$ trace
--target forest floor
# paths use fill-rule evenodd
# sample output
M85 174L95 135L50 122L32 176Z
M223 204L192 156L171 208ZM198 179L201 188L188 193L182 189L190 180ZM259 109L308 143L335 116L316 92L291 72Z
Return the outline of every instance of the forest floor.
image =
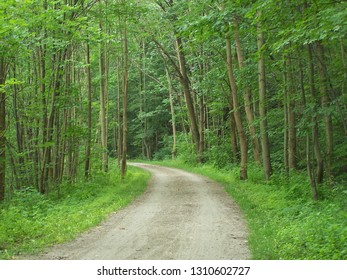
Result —
M88 259L92 260L113 259L131 260L160 259L247 259L251 258L247 242L248 233L242 214L238 206L224 190L222 186L204 177L177 169L141 163L132 164L149 171L153 174L149 186L145 193L127 207L110 215L102 224L83 234L71 242L57 245L40 255L21 257L27 259Z

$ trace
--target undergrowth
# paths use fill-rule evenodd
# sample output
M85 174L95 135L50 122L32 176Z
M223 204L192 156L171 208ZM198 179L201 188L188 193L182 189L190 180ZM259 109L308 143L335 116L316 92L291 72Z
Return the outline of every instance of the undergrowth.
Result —
M21 254L34 254L40 252L45 248L54 244L64 242L73 239L80 233L98 224L107 217L108 214L123 207L139 195L145 190L150 175L142 170L129 166L125 180L121 181L117 169L113 168L108 174L102 173L95 175L89 182L82 179L77 183L63 185L59 194L55 192L48 195L41 195L35 189L29 188L20 190L15 192L11 201L9 204L0 205L0 259L9 259Z
M223 184L226 190L240 206L247 221L249 232L249 245L253 259L286 260L301 260L305 259L312 260L322 259L334 260L338 259L347 260L347 190L345 185L337 185L333 188L326 186L321 186L319 191L320 199L317 203L312 200L310 186L306 174L302 173L293 173L289 177L282 174L274 174L269 182L264 182L262 170L256 166L249 165L249 180L239 181L239 168L231 167L220 169L206 164L193 167L180 161L165 161L158 164L180 168L207 176Z

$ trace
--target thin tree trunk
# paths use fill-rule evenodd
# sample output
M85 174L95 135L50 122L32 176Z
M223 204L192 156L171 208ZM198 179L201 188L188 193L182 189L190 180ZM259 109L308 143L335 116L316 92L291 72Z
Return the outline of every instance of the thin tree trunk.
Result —
M263 49L263 34L261 24L262 23L258 22L257 27L257 40L258 50L260 54L258 64L259 86L259 104L260 126L261 139L262 153L263 163L265 174L265 179L269 181L272 171L270 155L270 147L268 135L267 111L266 108L267 101L266 94L265 68L265 61L263 52L262 47ZM261 12L258 12L259 16L261 16Z
M145 60L145 53L146 51L144 42L142 42L142 51L140 57L140 62L141 60L142 64L140 67L139 76L140 80L139 78L140 97L139 95L140 103L140 114L143 116L141 120L142 130L142 155L144 158L151 159L151 155L149 147L150 138L147 134L148 128L148 119L146 115L143 115L143 112L147 112L147 102L145 94L146 84L146 77L145 73L146 69Z
M126 173L127 165L127 158L126 160L127 154L127 106L128 84L128 73L129 69L128 55L127 34L127 21L126 17L124 17L123 38L124 42L123 49L124 62L123 85L123 134L122 155L122 161L121 176L123 180L124 178Z
M238 146L236 129L235 120L234 109L232 105L230 107L230 136L232 155L232 159L233 163L237 163L239 159L239 150Z
M231 47L231 43L230 34L227 34L226 41L227 63L227 68L231 92L231 96L233 101L234 110L234 114L236 126L239 138L240 147L241 155L240 178L242 180L247 180L247 156L248 152L247 141L243 128L241 114L238 101L237 92L237 87L235 78L233 72L232 58Z
M24 157L22 153L23 153L24 140L23 138L24 132L20 119L18 111L18 85L14 83L13 88L13 111L15 123L16 131L16 135L18 154L18 167L15 168L17 168L20 175L19 174L17 182L17 186L18 188L22 184L26 174ZM14 63L13 68L13 77L15 80L17 75L16 63Z
M40 90L42 109L42 119L41 123L42 131L42 143L43 147L47 141L47 115L48 115L46 95L46 69L45 56L46 54L45 45L42 45L37 48L37 56L39 61L38 64L38 71L40 83ZM44 148L43 150L42 157L40 156L36 158L40 160L40 164L37 161L36 164L38 167L40 165L40 174L38 181L38 188L40 193L44 193L45 185L45 180L43 172L44 168ZM39 155L41 154L38 149L37 154Z
M55 130L54 133L54 145L52 153L52 160L53 166L52 175L53 187L57 184L59 184L59 180L61 171L60 166L61 168L60 159L61 152L60 150L63 145L62 140L60 137L61 134L65 134L60 125L60 116L59 111L55 111L54 123ZM68 73L68 72L69 71L65 72Z
M176 121L176 116L174 107L173 96L173 87L172 83L168 69L167 65L165 63L165 68L168 85L169 93L170 107L171 117L171 121L173 136L173 144L171 154L172 152L172 159L175 159L177 154L177 140Z
M256 128L254 124L254 114L251 105L251 90L250 86L246 85L244 89L244 94L243 94L246 117L250 134L252 140L253 148L253 154L255 162L261 164L260 147L260 145L257 136ZM242 70L244 68L243 55L241 46L241 42L239 34L239 25L237 17L235 17L234 23L235 29L234 27L234 32L235 42L238 60L240 69Z
M188 114L190 122L190 127L193 139L193 142L198 153L199 159L202 159L202 151L199 146L200 140L199 128L198 127L196 115L193 102L189 83L189 79L187 74L185 57L183 51L183 46L181 38L177 36L176 39L176 50L178 58L179 63L180 75L180 80L183 90L185 98L188 111Z
M47 123L47 126L45 130L47 132L46 137L47 142L45 145L43 152L43 158L42 162L41 171L40 192L43 194L47 192L49 184L49 179L52 179L53 168L52 167L52 146L54 134L54 127L56 112L56 98L60 95L61 82L63 66L62 62L66 60L65 59L67 54L67 48L64 50L62 50L57 54L56 63L55 75L53 85L53 91L51 100L50 105L50 112Z
M306 157L307 171L310 179L310 183L312 191L313 200L316 201L318 200L318 194L316 181L312 173L311 166L311 161L310 148L311 144L310 142L310 138L309 134L307 134L306 139Z
M120 71L121 63L119 58L117 58L117 79L118 83L117 94L117 159L118 167L122 166L121 165L121 151L122 149L121 144L122 136L121 117L121 87L122 89L121 82L121 78Z
M100 114L101 136L102 159L102 171L107 173L108 169L108 153L107 148L108 150L107 141L107 128L106 105L106 86L107 88L106 80L106 76L105 53L105 47L103 42L101 42L99 48L99 58L100 80ZM102 23L100 19L99 26L101 32L102 30ZM101 6L101 1L99 1L99 2Z
M293 84L294 86L294 80L291 59L288 57L286 61L287 67L288 78L287 97L287 102L286 107L287 105L288 123L288 165L289 169L296 169L296 139L295 116L295 106L294 89Z
M67 152L67 147L68 143L67 139L65 139L62 144L61 147L60 164L59 162L60 167L60 171L61 169L59 176L60 176L59 181L61 184L64 174L65 166L65 160ZM68 109L65 109L63 114L62 127L62 133L66 133L68 125ZM60 192L60 188L59 186L59 190Z
M288 146L288 97L288 78L286 61L284 58L283 63L283 69L284 67L283 76L284 91L283 98L283 116L284 120L283 127L284 132L283 135L283 150L284 168L287 175L289 175L289 167Z
M326 71L324 61L324 50L322 44L318 40L317 45L318 72L320 80L320 91L321 101L322 107L324 111L325 135L326 139L326 168L327 176L330 183L332 174L332 166L331 168L334 145L333 144L333 127L331 114L329 111L329 99L327 86L327 82Z
M206 127L205 118L205 106L204 97L203 95L199 97L198 96L199 102L199 133L200 137L199 144L200 158L201 156L200 161L203 161L203 152L205 149L205 125Z
M5 197L6 171L6 155L5 151L6 147L6 135L5 137L6 129L6 94L4 90L5 81L6 81L7 68L7 64L4 58L2 56L0 59L0 201L3 201Z
M88 92L87 114L87 122L88 128L87 132L86 147L85 163L84 174L87 179L88 178L90 174L90 167L91 149L92 127L92 83L90 59L90 48L89 43L87 43L86 50L86 58L87 70Z
M312 45L308 45L307 48L308 53L309 71L309 77L310 93L312 97L314 103L311 122L312 122L312 136L314 148L314 153L316 160L316 180L317 184L321 184L323 180L324 168L322 155L319 140L319 132L317 118L317 108L319 104L318 98L316 93L314 77L314 67L312 51Z

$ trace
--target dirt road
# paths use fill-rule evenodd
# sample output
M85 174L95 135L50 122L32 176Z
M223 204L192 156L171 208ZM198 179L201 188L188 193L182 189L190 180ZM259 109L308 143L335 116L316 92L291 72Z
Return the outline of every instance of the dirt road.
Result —
M143 260L148 259L248 259L250 255L247 245L247 231L239 209L220 185L206 178L176 169L146 164L132 164L152 172L152 178L148 190L138 199L127 207L113 214L103 223L99 226L82 235L74 241L53 247L50 251L40 256L39 259L90 259L94 260L117 259L139 259Z

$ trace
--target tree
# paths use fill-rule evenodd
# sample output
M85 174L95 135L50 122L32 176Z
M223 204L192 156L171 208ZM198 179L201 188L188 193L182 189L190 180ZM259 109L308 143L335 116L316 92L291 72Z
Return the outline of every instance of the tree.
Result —
M126 172L127 158L127 113L128 91L128 76L129 66L128 51L127 28L127 18L128 17L124 16L123 23L123 129L122 152L122 162L121 175L123 179L124 179Z
M5 193L6 177L6 151L5 153L6 145L6 135L5 137L6 129L6 96L5 85L7 70L7 63L4 57L0 57L0 201L4 200Z
M263 45L263 32L261 22L261 12L258 13L259 20L257 26L257 41L259 56L258 64L259 86L259 104L260 124L261 140L262 154L263 164L265 172L265 176L266 180L269 180L272 172L272 169L270 155L270 148L268 134L267 109L266 107L267 103L266 92L265 63Z
M171 56L158 41L159 40L154 39L157 45L161 50L165 54L175 70L179 78L180 83L182 87L184 95L189 118L190 128L194 145L198 155L200 162L202 159L203 147L200 142L200 135L197 120L195 108L193 101L188 74L186 59L184 51L184 45L183 40L176 30L172 30L175 34L175 49L177 56L178 66ZM169 1L164 4L160 1L156 2L166 14L167 13L173 20L172 24L176 25L175 24L175 20L177 19L177 15L174 13L170 15L167 9L171 9L175 6L174 1Z
M253 154L255 162L261 163L260 151L260 147L257 135L256 127L254 124L254 113L251 105L252 101L251 94L251 89L249 85L244 86L244 93L243 95L245 111L248 124L248 127L252 141L253 145ZM239 20L237 14L234 19L234 33L235 43L237 55L239 65L241 72L244 68L244 61L239 32Z
M90 48L89 43L87 43L86 50L87 75L88 89L88 100L87 111L88 117L87 115L88 128L86 146L85 165L84 174L85 172L85 177L89 177L90 171L91 146L92 136L92 78L91 71Z
M178 157L188 162L205 162L218 167L240 165L240 179L247 179L247 166L251 161L263 164L266 180L270 179L272 171L307 171L314 199L318 198L319 187L328 179L331 184L345 177L346 142L345 135L347 126L345 101L346 77L346 49L345 4L340 1L281 1L271 0L265 1L190 1L186 0L152 1L97 0L21 1L8 0L0 3L0 101L0 199L12 191L31 185L44 194L59 190L64 181L74 181L79 175L79 170L84 170L85 177L92 177L95 165L105 171L115 155L124 178L128 158L141 156L158 159ZM112 140L114 152L109 154ZM248 143L252 143L252 149L248 149Z
M240 180L244 180L247 179L247 155L248 153L247 140L244 132L238 98L236 81L233 72L233 68L231 48L231 43L230 34L226 34L226 41L227 63L227 67L232 99L235 121L238 134L241 152Z
M100 79L100 115L101 137L102 161L102 170L107 173L108 169L108 144L107 123L106 109L107 105L107 87L106 66L107 68L106 61L106 54L105 52L106 46L103 39L101 37L101 41L99 47L99 57ZM99 0L99 7L100 15L104 14L103 13L103 9L101 0ZM101 17L100 16L99 26L101 35L103 31L103 26Z

